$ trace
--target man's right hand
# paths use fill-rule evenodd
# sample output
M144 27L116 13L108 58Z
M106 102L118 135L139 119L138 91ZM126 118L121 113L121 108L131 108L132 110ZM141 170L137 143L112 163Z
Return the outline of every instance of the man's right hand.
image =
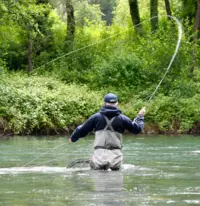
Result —
M69 139L69 143L72 143L72 141L70 137Z
M138 115L140 115L144 116L146 109L146 107L144 107L139 111Z

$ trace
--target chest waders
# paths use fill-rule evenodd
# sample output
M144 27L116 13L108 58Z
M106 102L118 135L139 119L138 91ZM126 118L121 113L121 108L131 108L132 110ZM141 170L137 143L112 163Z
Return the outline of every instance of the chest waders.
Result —
M112 122L115 120L116 116L109 120L105 115L104 117L106 121L106 125L104 129L99 131L95 132L95 136L94 147L96 149L102 148L103 149L111 149L109 150L118 149L122 149L122 134L115 131L112 126Z
M119 169L122 162L123 157L121 149L122 149L122 134L119 133L114 130L112 126L112 123L116 117L113 117L110 121L105 115L104 117L106 121L106 125L104 129L99 131L95 132L94 151L90 160L90 165L92 169L99 170L106 170L110 168L112 170L117 170Z

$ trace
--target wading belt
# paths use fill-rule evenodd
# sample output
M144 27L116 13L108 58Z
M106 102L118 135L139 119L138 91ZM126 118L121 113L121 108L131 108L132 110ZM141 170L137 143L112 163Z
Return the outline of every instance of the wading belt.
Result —
M101 146L96 146L95 149L107 149L112 150L119 149L122 150L120 148L116 147L108 147L108 148Z

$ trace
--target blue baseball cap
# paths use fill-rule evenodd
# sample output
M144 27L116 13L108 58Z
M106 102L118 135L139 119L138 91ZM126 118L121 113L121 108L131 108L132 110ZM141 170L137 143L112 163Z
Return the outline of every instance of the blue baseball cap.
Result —
M105 95L104 98L104 102L109 103L114 103L118 102L118 98L115 94L111 93L109 93Z

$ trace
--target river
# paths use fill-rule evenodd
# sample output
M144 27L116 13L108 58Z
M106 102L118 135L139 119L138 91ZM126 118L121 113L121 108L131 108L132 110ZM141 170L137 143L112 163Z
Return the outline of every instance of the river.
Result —
M52 206L121 206L129 205L144 206L150 206L155 205L159 206L168 205L176 206L193 205L200 205L200 136L126 136L123 140L123 147L124 159L122 167L120 171L94 171L87 168L65 168L71 161L80 158L89 158L92 152L92 145L93 141L92 137L82 139L76 143L69 144L66 137L16 137L0 140L0 206L41 206L45 205Z

